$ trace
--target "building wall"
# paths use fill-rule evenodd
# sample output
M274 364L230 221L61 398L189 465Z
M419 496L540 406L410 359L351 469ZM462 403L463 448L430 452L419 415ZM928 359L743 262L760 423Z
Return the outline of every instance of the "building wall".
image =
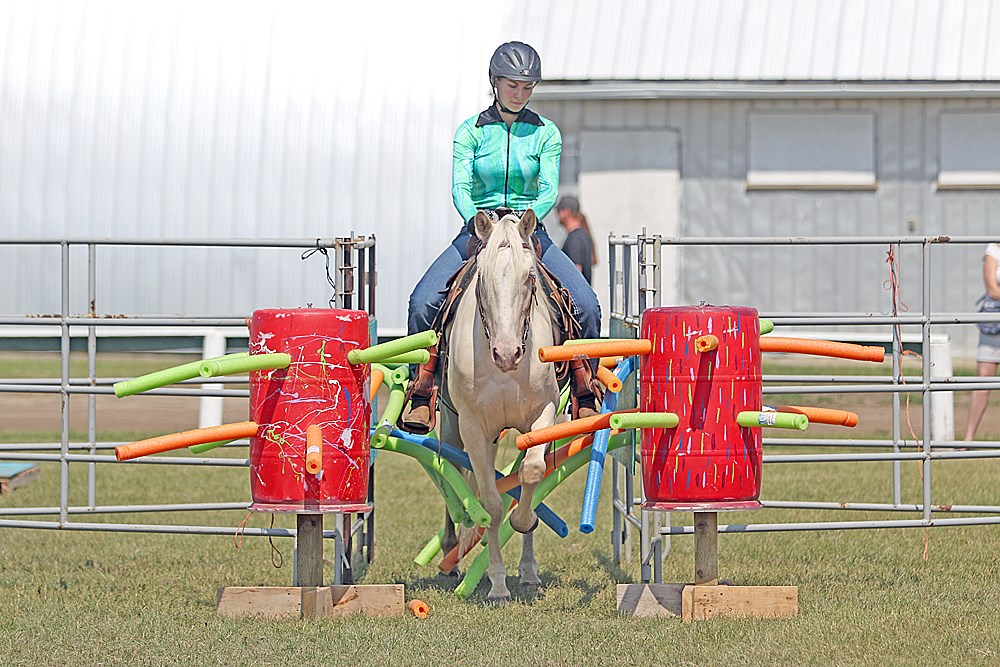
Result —
M1000 111L1000 101L984 99L740 100L671 100L571 101L542 101L535 108L558 123L565 137L561 189L572 192L578 184L581 133L599 129L674 129L680 134L680 227L682 236L886 236L917 235L986 236L995 232L1000 214L1000 190L968 191L938 191L935 187L939 157L939 115L946 111ZM709 302L749 305L767 312L892 312L886 245L865 246L689 247L679 253L679 303ZM878 186L874 191L747 191L748 114L765 111L834 112L869 112L875 115L875 151ZM981 244L933 247L931 305L936 311L971 312L981 291ZM919 249L904 247L900 254L901 309L920 310L922 302ZM973 325L934 328L952 334L956 352L970 357L976 337ZM604 249L606 239L595 240Z

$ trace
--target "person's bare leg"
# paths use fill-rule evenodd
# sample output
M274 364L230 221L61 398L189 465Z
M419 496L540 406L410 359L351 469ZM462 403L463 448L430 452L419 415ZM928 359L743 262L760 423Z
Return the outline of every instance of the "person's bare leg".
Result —
M988 404L990 390L977 390L972 392L966 432L965 437L965 441L972 441L984 415ZM993 377L996 372L998 364L991 362L978 362L977 369L977 377Z

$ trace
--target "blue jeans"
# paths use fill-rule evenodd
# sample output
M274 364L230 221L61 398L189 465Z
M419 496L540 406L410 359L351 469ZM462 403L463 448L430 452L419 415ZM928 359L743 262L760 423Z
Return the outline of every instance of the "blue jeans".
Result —
M451 243L430 266L412 291L408 305L408 334L414 334L429 329L446 296L446 283L467 258L467 246L470 236L467 226L463 226L460 232ZM573 303L573 311L582 328L581 336L585 338L596 338L600 336L601 312L597 296L575 264L560 248L553 244L544 227L540 223L534 232L541 245L543 263L570 293Z

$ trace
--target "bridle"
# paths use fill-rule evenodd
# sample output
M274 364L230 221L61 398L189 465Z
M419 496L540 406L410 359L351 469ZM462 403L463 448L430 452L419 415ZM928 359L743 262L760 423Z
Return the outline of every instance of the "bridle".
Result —
M530 294L528 302L527 314L524 317L524 323L520 348L522 356L525 352L527 340L530 328L533 306L537 304L537 296L536 292L537 282L537 268L533 259L533 264L529 276L529 282ZM477 280L476 291L477 306L481 322L487 341L491 341L491 333L487 322L486 315L483 304L484 300L481 295L480 288L482 284L482 280ZM522 248L532 253L535 252L528 242L522 242Z

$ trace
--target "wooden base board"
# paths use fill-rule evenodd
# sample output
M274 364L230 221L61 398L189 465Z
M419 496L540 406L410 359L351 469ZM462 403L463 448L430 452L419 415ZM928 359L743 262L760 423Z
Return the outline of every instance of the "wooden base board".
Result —
M217 610L220 615L233 618L256 616L268 618L296 618L341 617L357 614L364 614L372 616L402 616L405 609L403 584L386 584L382 585L342 585L319 587L229 587L219 588Z
M17 488L26 485L40 476L40 469L38 465L31 464L9 463L0 463L0 495L8 493Z
M624 615L640 617L680 617L683 623L721 617L793 618L798 612L798 588L794 586L702 586L690 584L619 584L617 588L618 612Z

